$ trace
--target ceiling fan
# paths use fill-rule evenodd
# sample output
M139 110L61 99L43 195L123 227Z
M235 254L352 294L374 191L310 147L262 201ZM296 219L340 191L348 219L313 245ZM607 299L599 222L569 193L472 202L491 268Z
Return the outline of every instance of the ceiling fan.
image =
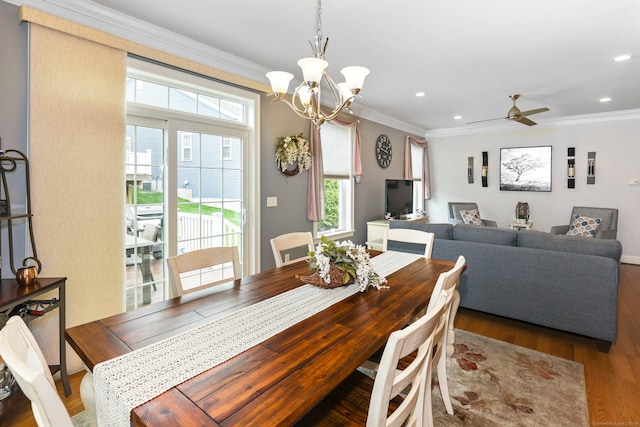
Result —
M516 105L516 101L522 95L518 94L515 94L508 97L513 101L513 105L508 112L506 117L502 118L497 118L477 121L466 123L470 124L488 121L504 119L515 121L524 124L528 126L532 126L538 124L526 117L538 113L549 111L549 108L545 107L526 111L522 112Z

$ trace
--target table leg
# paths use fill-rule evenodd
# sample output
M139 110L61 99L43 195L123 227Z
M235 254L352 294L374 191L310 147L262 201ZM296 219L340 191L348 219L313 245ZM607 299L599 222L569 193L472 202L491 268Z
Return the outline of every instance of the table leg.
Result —
M60 347L59 352L60 356L60 373L65 395L67 397L71 395L71 389L67 372L66 357L66 343L64 333L65 335L66 321L66 312L65 305L66 301L65 290L65 284L63 280L58 289L59 305L59 333Z

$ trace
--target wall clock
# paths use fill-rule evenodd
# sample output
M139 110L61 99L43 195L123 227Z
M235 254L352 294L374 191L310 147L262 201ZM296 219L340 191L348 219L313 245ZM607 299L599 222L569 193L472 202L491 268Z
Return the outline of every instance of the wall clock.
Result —
M382 168L386 168L390 165L392 158L392 149L391 142L387 135L382 134L378 138L376 144L376 158L378 163Z

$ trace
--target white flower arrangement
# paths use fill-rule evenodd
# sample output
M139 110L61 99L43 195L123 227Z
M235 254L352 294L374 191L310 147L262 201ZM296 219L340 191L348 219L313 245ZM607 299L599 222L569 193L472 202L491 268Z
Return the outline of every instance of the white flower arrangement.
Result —
M302 133L296 134L284 137L279 137L276 147L275 159L278 167L282 173L286 173L293 166L297 166L295 169L293 174L299 173L303 170L307 170L310 168L312 158L308 141L304 137Z
M382 285L387 282L385 278L380 276L373 268L370 262L370 257L364 246L356 245L349 240L340 242L330 241L324 235L321 242L317 246L315 251L308 254L311 256L310 263L310 267L317 270L318 274L325 284L335 286L340 286L345 285L353 279L359 286L360 292L365 292L370 285L378 290L389 287ZM332 264L343 272L342 283L332 283L332 275L330 269Z

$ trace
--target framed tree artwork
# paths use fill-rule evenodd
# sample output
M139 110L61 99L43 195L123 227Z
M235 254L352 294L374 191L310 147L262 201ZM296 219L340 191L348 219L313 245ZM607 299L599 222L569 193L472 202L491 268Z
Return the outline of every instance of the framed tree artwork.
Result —
M533 147L525 147L503 148L500 151L500 190L505 191L526 191L547 192L551 192L551 179L552 175L551 160L551 146L535 146Z

